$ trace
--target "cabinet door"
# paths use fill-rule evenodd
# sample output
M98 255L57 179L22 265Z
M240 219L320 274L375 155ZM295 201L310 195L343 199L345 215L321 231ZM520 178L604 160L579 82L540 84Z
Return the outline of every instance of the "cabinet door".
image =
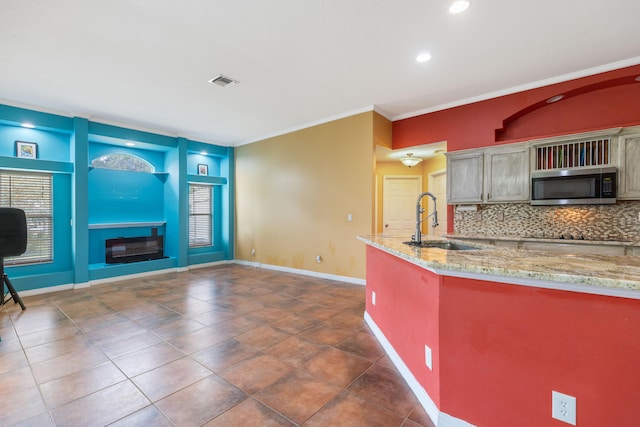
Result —
M484 157L483 152L461 153L460 154L454 153L447 154L447 203L451 204L458 203L478 203L482 202L483 185L483 167Z
M519 147L515 148L488 150L485 154L485 169L486 173L485 182L485 200L488 202L505 202L526 201L530 200L529 190L530 186L529 161L529 147Z
M640 199L640 134L620 138L619 151L620 155L619 180L619 185L617 198L622 199Z

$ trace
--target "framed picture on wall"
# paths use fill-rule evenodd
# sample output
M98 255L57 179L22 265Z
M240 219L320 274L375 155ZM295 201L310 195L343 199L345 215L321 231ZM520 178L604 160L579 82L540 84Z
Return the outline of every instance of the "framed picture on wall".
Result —
M37 143L20 141L15 141L16 155L19 158L23 158L36 159L38 156L38 147Z
M208 174L208 165L204 164L198 164L197 167L197 174L207 176Z

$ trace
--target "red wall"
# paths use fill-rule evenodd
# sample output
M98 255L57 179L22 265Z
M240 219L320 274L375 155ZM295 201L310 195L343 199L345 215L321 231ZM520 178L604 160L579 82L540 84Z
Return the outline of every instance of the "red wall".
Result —
M503 427L523 426L560 427L568 425L551 418L551 394L554 390L577 397L577 425L581 427L640 427L640 301L449 277L441 277L387 253L367 246L367 311L423 387L442 412L478 426ZM424 343L433 349L433 372L426 369L424 361ZM377 305L371 305L371 291L377 293Z
M519 141L607 128L640 124L640 83L634 79L640 75L640 65L599 74L448 109L393 122L393 148L397 149L446 140L448 152ZM545 100L561 93L566 97L557 103L547 104Z
M510 285L459 278L445 277L440 294L441 410L479 426L563 426L567 424L551 419L551 391L555 390L577 397L577 425L581 427L624 426L636 427L640 424L640 301Z
M424 269L387 254L377 249L367 246L367 288L366 311L371 316L416 378L438 407L440 403L439 354L439 328L438 324L440 277ZM433 372L426 367L424 347L426 343L432 350ZM371 292L376 292L376 306L371 303Z

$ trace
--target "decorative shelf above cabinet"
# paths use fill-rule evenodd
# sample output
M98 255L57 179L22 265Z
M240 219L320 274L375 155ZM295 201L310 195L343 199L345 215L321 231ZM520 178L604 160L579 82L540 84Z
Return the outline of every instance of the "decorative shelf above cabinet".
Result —
M611 164L611 150L612 137L604 137L600 138L567 142L535 147L535 170L550 170L582 167L603 166L607 166Z

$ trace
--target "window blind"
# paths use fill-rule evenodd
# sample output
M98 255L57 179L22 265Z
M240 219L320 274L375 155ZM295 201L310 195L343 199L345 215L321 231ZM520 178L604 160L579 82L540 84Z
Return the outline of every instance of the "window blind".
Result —
M212 187L207 185L189 184L189 246L194 247L211 246L213 238L212 231Z
M53 257L52 196L52 175L41 173L23 173L0 171L0 206L5 207L19 208L25 211L27 223L27 248L25 254L15 257L9 257L5 259L5 264L10 265L38 263L52 261Z

